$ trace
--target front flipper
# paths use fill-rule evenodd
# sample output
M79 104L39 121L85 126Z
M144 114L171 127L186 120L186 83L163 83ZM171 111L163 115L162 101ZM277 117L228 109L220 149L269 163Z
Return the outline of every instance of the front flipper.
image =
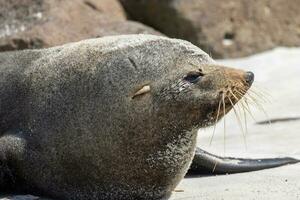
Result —
M197 147L193 161L187 174L225 174L238 173L254 171L271 168L277 167L289 164L292 164L300 162L300 160L288 157L278 158L251 159L238 158L228 157L222 157L211 154Z
M12 174L10 170L5 163L1 160L0 161L0 192L2 192L9 191L12 187L13 182L12 181L13 179Z
M6 155L4 154L2 146L0 148L0 193L6 191L7 191L11 188L13 181L11 180L14 180L10 169L9 168L7 164ZM1 142L0 145L2 145Z
M14 161L15 155L16 155L21 152L25 142L22 138L22 132L17 130L12 130L5 132L0 138L0 194L3 194L3 192L13 191L17 186L15 173L14 168Z

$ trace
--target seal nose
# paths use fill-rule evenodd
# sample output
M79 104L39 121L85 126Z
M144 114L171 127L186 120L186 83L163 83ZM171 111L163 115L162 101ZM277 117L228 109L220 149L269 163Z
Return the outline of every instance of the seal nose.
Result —
M253 83L254 79L254 73L250 71L249 71L245 73L245 81L250 85Z

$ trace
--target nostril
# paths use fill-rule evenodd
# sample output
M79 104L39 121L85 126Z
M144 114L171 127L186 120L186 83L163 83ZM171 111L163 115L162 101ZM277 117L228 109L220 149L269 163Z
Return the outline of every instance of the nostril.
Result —
M245 78L246 82L250 85L253 83L254 79L254 73L249 71L247 72L246 73Z

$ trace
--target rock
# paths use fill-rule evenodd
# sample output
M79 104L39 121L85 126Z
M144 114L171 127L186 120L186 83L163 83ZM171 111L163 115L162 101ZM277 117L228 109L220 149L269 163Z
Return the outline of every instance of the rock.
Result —
M152 28L145 25L141 23L127 20L129 21L122 22L118 22L107 24L106 26L99 28L97 37L101 37L111 35L130 34L149 34L165 36L161 33Z
M33 48L40 48L60 45L65 43L78 41L84 39L109 35L145 33L163 35L152 28L148 27L137 22L127 21L122 7L117 0L83 0L65 1L55 0L51 1L35 0L24 0L8 1L0 0L0 51Z
M248 55L278 46L296 46L300 45L300 4L299 0L292 0L288 1L282 0L262 0L258 1L238 0L225 0L221 1L215 0L211 1L197 0L170 0L166 1L156 0L120 0L126 10L131 18L142 22L155 28L168 36L180 38L188 40L200 47L207 52L211 54L216 58L237 57Z
M20 0L10 1L0 0L0 51L31 48L38 48L54 46L89 38L102 36L111 34L114 35L119 34L148 33L159 34L158 32L141 24L133 22L128 22L122 7L117 0L77 0L69 1L53 0L49 1L39 0Z

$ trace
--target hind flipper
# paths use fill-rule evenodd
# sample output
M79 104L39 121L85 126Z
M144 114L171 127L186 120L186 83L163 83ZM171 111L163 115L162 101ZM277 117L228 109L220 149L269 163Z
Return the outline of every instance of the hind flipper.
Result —
M193 161L188 173L191 174L225 174L238 173L254 171L271 168L277 167L289 164L292 164L300 162L300 160L288 157L278 158L251 159L238 158L228 157L222 157L211 154L197 147Z

